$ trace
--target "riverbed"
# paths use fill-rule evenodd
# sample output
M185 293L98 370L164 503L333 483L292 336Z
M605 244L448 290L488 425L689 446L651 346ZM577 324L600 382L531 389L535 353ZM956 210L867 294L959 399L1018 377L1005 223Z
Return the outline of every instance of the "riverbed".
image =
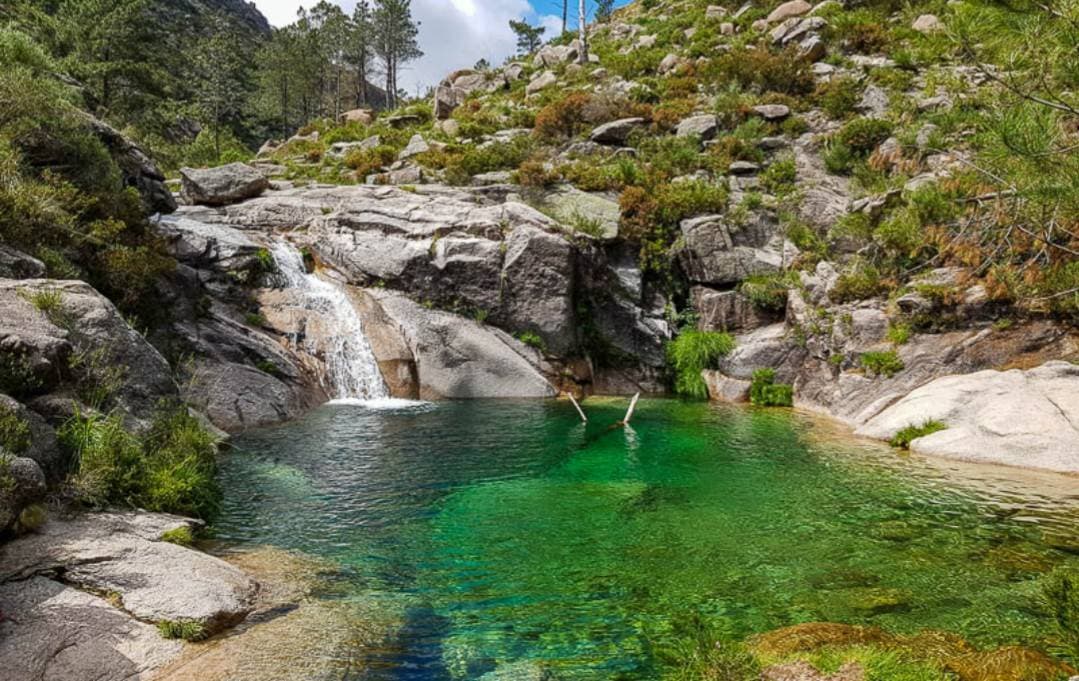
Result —
M1015 644L1044 647L1053 625L1036 605L1040 581L1059 565L1079 566L1079 479L1050 476L1033 480L1016 471L922 460L878 443L853 439L822 421L794 412L671 400L642 400L629 428L613 426L626 409L626 400L591 399L584 404L590 420L583 425L570 403L560 401L329 404L292 423L239 435L222 463L225 510L215 526L215 537L232 552L268 545L314 557L329 566L316 599L355 612L364 632L337 654L350 679L476 679L486 674L522 677L545 669L569 679L656 679L662 674L662 654L688 622L700 622L733 639L808 620L871 624L904 634L927 628L955 631L981 647Z

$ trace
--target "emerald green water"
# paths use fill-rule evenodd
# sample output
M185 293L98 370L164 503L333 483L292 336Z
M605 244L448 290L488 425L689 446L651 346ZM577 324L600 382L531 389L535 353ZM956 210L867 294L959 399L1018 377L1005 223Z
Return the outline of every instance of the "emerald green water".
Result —
M240 436L222 468L226 506L216 534L232 546L271 544L327 558L339 567L325 596L355 605L380 642L356 646L350 679L473 679L502 669L506 678L526 678L523 669L539 666L570 679L656 679L662 674L655 650L669 642L679 623L698 616L736 638L803 621L869 623L905 633L931 627L959 632L980 645L1043 644L1052 627L1034 604L1040 578L1059 564L1079 565L1079 480L1061 478L1050 487L1006 481L1020 473L971 471L902 455L886 446L828 437L819 423L784 410L761 410L668 400L645 400L640 404L631 429L608 429L624 412L625 401L590 401L588 426L581 425L571 405L560 402L453 402L394 410L328 405L293 423Z

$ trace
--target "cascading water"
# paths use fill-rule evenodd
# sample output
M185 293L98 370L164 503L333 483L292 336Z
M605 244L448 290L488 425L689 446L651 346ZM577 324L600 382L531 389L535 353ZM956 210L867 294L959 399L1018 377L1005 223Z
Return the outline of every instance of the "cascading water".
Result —
M326 367L327 387L336 400L385 400L389 398L389 392L382 378L370 345L364 333L361 319L344 291L335 285L307 272L302 254L293 245L279 240L270 248L280 276L287 287L295 291L299 299L298 305L324 318L335 329L321 342L310 341L306 335L293 339L304 351L316 356L321 354Z

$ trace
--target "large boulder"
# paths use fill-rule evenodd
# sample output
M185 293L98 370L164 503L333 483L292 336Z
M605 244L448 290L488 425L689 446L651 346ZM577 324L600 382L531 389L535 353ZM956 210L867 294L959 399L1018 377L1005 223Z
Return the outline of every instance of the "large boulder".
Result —
M71 520L52 520L34 532L0 547L0 582L23 580L62 569L66 584L99 593L115 593L124 611L144 622L196 622L209 635L237 623L251 610L258 585L234 567L217 558L161 540L165 532L191 526L193 521L169 515L130 512L90 514Z
M777 222L770 213L762 211L752 212L744 225L733 225L722 215L708 215L685 220L680 225L684 244L678 254L683 269L691 281L715 286L738 283L750 276L776 272L793 262L798 250L779 233Z
M104 390L104 407L121 409L136 420L146 419L153 413L161 399L176 396L177 391L168 362L138 332L131 328L113 304L86 283L78 281L34 280L0 280L0 357L25 365L37 385L30 391L45 392L68 380L93 384ZM43 295L55 300L54 307L38 309L44 302L35 304Z
M118 131L101 120L88 116L89 125L94 133L105 145L122 172L125 184L135 188L139 193L146 208L151 212L169 213L176 209L176 203L165 182L166 178L153 161L143 150Z
M0 278L15 279L43 278L46 274L46 267L41 261L6 245L0 244Z
M20 513L28 506L42 500L46 492L46 481L44 473L35 461L26 457L14 456L0 447L0 536L12 527L20 517Z
M141 622L113 606L103 597L84 592L44 577L34 577L25 580L0 584L0 611L5 615L0 620L0 665L6 678L15 680L68 681L147 681L157 669L179 656L183 648L182 641L163 639L152 624Z
M203 169L184 168L180 170L182 182L181 196L190 204L213 206L221 206L235 203L258 196L269 187L269 181L260 170L243 163L232 163L220 167Z
M9 396L0 394L0 417L7 417L25 425L27 437L14 450L9 443L9 454L27 458L37 464L51 483L59 482L68 471L68 462L59 446L55 432L41 416ZM0 444L0 449L5 445Z
M812 10L812 5L804 0L789 0L776 7L766 18L766 22L773 23L783 21L793 17L801 16L806 14Z
M532 192L527 195L527 201L565 226L576 229L583 220L597 226L601 232L597 235L605 239L613 239L618 236L621 213L618 202L599 193L584 192L569 184L562 184L541 193Z
M716 116L712 114L704 114L702 115L696 115L682 120L677 127L676 131L676 135L680 137L696 136L705 141L712 139L716 134L718 130L718 120Z
M519 397L550 397L557 393L537 367L542 362L538 352L504 332L472 320L443 311L428 309L399 294L371 289L370 294L402 330L412 350L418 369L420 399Z
M857 430L857 434L883 439L891 438L901 429L934 421L944 424L946 429L915 439L910 446L915 452L971 461L996 463L1079 474L1079 365L1054 360L1032 370L988 371L939 378L913 391L869 420Z
M595 128L590 135L590 139L593 143L608 145L623 145L632 131L645 124L644 118L632 117L608 122Z

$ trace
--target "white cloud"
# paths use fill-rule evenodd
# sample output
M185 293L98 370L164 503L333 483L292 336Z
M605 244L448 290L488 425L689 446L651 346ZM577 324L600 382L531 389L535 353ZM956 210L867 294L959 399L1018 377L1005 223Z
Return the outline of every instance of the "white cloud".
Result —
M508 26L509 20L524 18L536 20L536 13L528 0L412 0L413 17L420 22L419 41L424 57L406 66L399 75L400 85L413 94L419 89L435 85L446 75L456 69L469 67L483 57L495 65L514 53L516 41ZM257 6L275 27L293 22L301 2L297 0L254 0ZM561 27L561 17L544 16L540 19L548 29L545 37L555 36ZM340 0L340 4L349 12L354 5L354 0ZM315 0L305 0L302 5L309 8L315 4Z

